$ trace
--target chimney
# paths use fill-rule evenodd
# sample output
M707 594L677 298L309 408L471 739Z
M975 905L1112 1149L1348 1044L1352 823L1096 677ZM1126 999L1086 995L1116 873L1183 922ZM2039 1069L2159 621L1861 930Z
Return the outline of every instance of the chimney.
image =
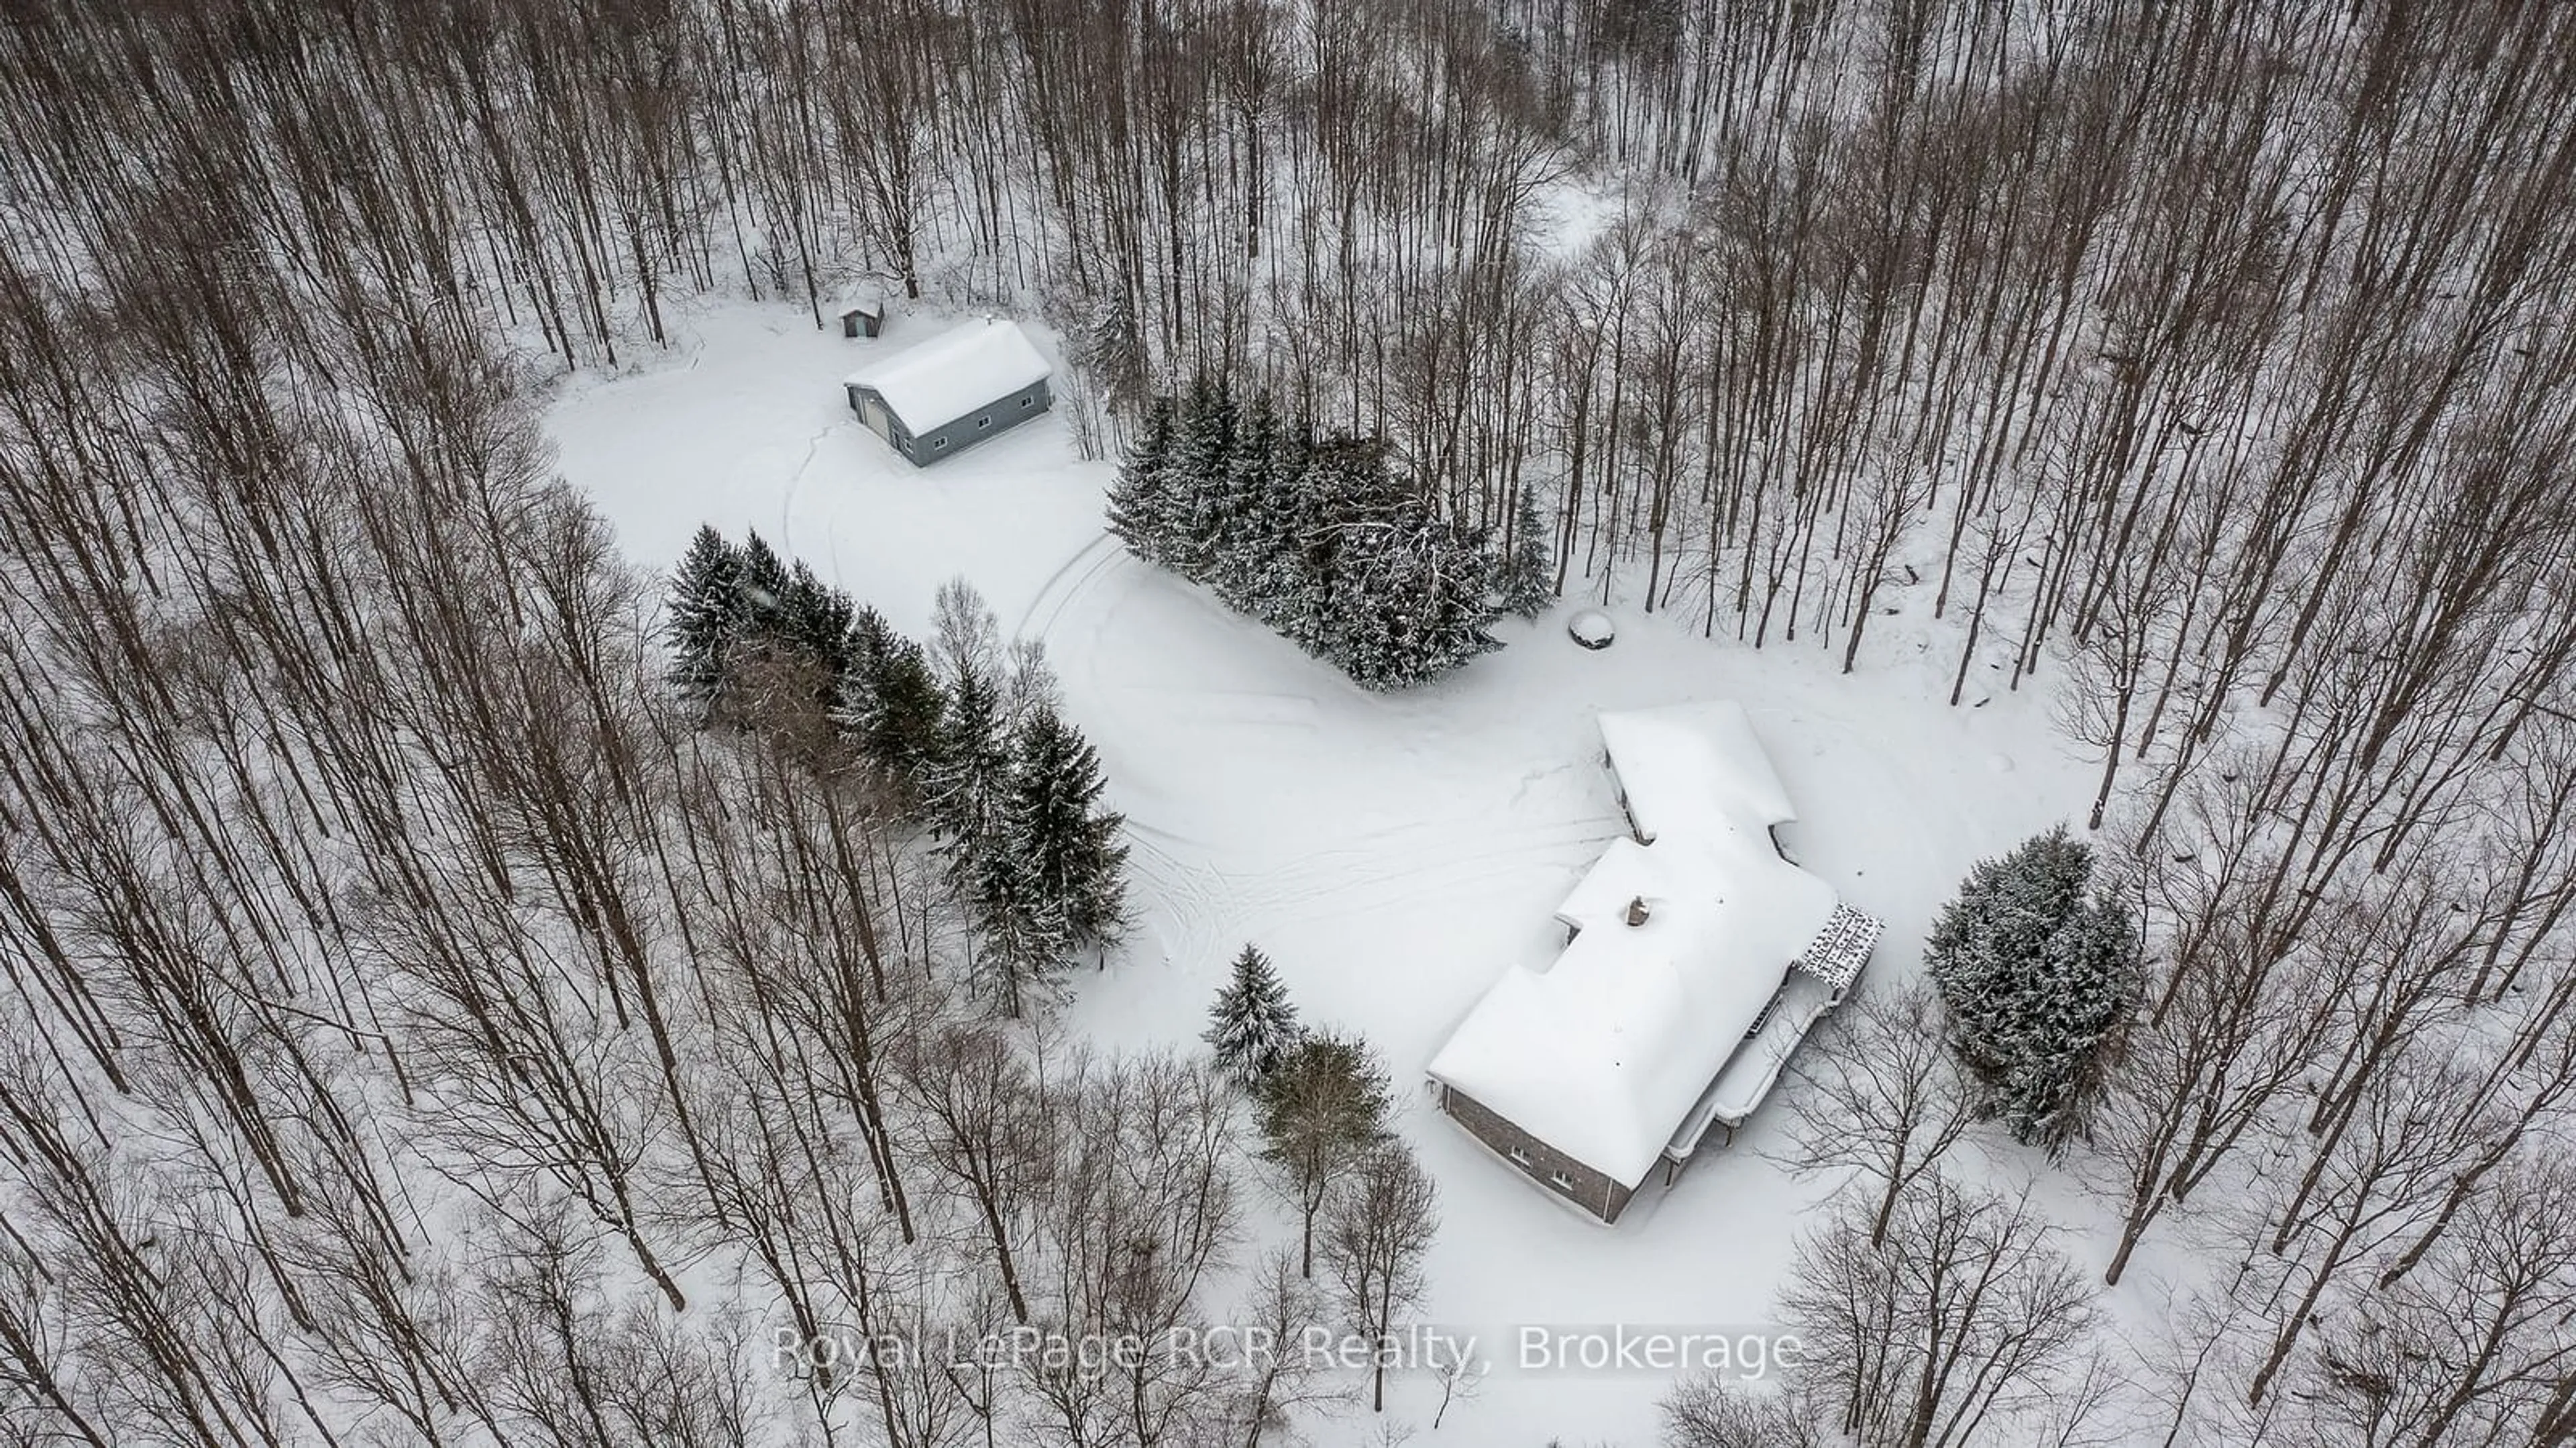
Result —
M1650 913L1648 905L1642 896L1633 897L1626 910L1626 924L1631 927L1641 926L1647 922Z

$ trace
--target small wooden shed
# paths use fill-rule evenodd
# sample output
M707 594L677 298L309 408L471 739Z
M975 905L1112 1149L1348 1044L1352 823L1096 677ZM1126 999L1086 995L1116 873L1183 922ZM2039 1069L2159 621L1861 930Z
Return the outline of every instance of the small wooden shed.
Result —
M837 310L844 338L875 338L880 335L883 323L884 305L882 300L874 296L862 296L843 299Z

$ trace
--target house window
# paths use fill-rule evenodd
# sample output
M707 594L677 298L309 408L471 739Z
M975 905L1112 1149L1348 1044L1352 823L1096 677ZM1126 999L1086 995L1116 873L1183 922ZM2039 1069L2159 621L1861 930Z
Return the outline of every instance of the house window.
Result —
M1570 1192L1574 1189L1574 1182L1566 1172L1560 1170L1551 1172L1549 1179L1551 1185L1560 1190Z
M1026 409L1033 406L1034 401L1033 397L1023 396L1019 401L1020 408Z
M934 440L933 444L934 450L944 450L949 444L949 439L942 437Z
M979 430L984 429L989 429L992 424L992 419L988 414L977 418L977 423Z
M1512 1147L1507 1152L1508 1157L1515 1163L1525 1168L1532 1164L1531 1158L1526 1151L1517 1147Z

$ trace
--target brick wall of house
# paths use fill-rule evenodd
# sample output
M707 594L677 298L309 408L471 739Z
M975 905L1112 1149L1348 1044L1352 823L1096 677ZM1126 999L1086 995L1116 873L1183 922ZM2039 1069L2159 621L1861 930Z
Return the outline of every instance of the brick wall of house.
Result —
M1606 1222L1614 1222L1634 1195L1634 1186L1613 1181L1609 1176L1560 1152L1472 1098L1443 1084L1440 1091L1441 1107L1472 1134L1538 1183Z

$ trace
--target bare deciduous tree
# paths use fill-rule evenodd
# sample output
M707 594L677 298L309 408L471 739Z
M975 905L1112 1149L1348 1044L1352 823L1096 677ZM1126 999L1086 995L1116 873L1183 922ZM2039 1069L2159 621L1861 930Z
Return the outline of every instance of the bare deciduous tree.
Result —
M1388 1143L1371 1152L1335 1189L1323 1223L1322 1255L1339 1293L1341 1309L1351 1325L1373 1345L1371 1409L1383 1412L1386 1371L1397 1344L1394 1335L1399 1318L1418 1305L1425 1290L1424 1263L1438 1227L1437 1190L1406 1148Z
M1802 1381L1835 1429L1870 1444L1955 1448L2064 1406L2059 1396L2085 1377L2092 1316L2088 1292L2028 1199L1991 1194L1935 1174L1903 1198L1882 1246L1870 1247L1868 1213L1848 1197L1802 1243L1781 1306L1817 1369Z
M1881 1246L1901 1199L1941 1164L1975 1119L1975 1103L1945 1037L1938 993L1923 981L1869 988L1834 1013L1801 1054L1794 1069L1801 1089L1791 1098L1791 1143L1783 1162L1798 1173L1853 1170L1876 1183L1868 1242Z

